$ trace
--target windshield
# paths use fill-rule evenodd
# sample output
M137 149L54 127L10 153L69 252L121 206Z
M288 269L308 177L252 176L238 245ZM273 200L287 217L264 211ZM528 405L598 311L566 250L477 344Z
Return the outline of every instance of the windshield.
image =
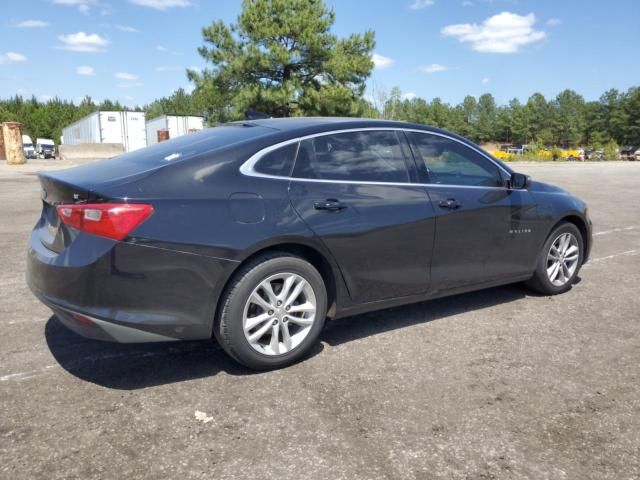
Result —
M29 143L24 143L23 146L25 148L33 148L33 144Z
M52 145L41 145L42 149L45 150L53 150L54 148L54 146Z

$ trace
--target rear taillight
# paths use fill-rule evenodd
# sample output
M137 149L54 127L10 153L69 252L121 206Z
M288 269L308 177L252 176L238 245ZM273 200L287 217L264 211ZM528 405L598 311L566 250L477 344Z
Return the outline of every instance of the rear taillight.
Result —
M64 204L56 206L59 217L64 224L84 232L117 240L123 239L133 230L150 216L153 212L153 206L146 204L135 204L106 203L102 204Z

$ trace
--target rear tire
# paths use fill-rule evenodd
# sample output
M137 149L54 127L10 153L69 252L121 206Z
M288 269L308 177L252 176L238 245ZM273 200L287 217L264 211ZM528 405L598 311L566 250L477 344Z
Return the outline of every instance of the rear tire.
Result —
M584 248L584 242L580 231L573 223L563 222L554 229L546 240L538 257L535 273L531 279L525 282L528 287L544 295L555 295L563 293L569 290L575 281L583 262Z
M260 257L243 266L233 277L223 295L221 307L214 330L217 341L230 356L243 365L256 370L272 370L290 365L305 357L316 341L324 325L327 306L327 295L323 279L315 267L305 260L288 254L275 252Z

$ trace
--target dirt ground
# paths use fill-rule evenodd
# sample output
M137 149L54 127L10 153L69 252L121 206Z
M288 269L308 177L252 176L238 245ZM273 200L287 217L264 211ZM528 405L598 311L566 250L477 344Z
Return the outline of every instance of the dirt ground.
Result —
M66 166L56 161L37 161L18 168L0 164L0 415L0 479L138 478L283 479L640 479L640 163L624 162L599 163L513 164L516 169L565 188L589 202L596 234L591 262L581 271L580 280L569 293L552 298L533 295L518 284L330 322L321 338L322 342L309 359L284 370L255 374L236 365L210 342L144 345L117 345L87 340L68 331L30 293L24 279L26 241L40 209L36 169Z

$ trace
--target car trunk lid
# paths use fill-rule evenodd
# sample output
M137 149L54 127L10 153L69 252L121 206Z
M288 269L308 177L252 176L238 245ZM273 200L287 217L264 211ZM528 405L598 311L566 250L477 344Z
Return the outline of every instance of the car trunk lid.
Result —
M62 204L86 203L103 201L102 197L93 192L86 186L68 184L57 178L55 173L39 173L41 188L41 196L43 207L40 220L36 226L38 236L42 244L48 249L54 252L59 253L67 247L77 235L75 231L66 226L59 217L56 206Z

